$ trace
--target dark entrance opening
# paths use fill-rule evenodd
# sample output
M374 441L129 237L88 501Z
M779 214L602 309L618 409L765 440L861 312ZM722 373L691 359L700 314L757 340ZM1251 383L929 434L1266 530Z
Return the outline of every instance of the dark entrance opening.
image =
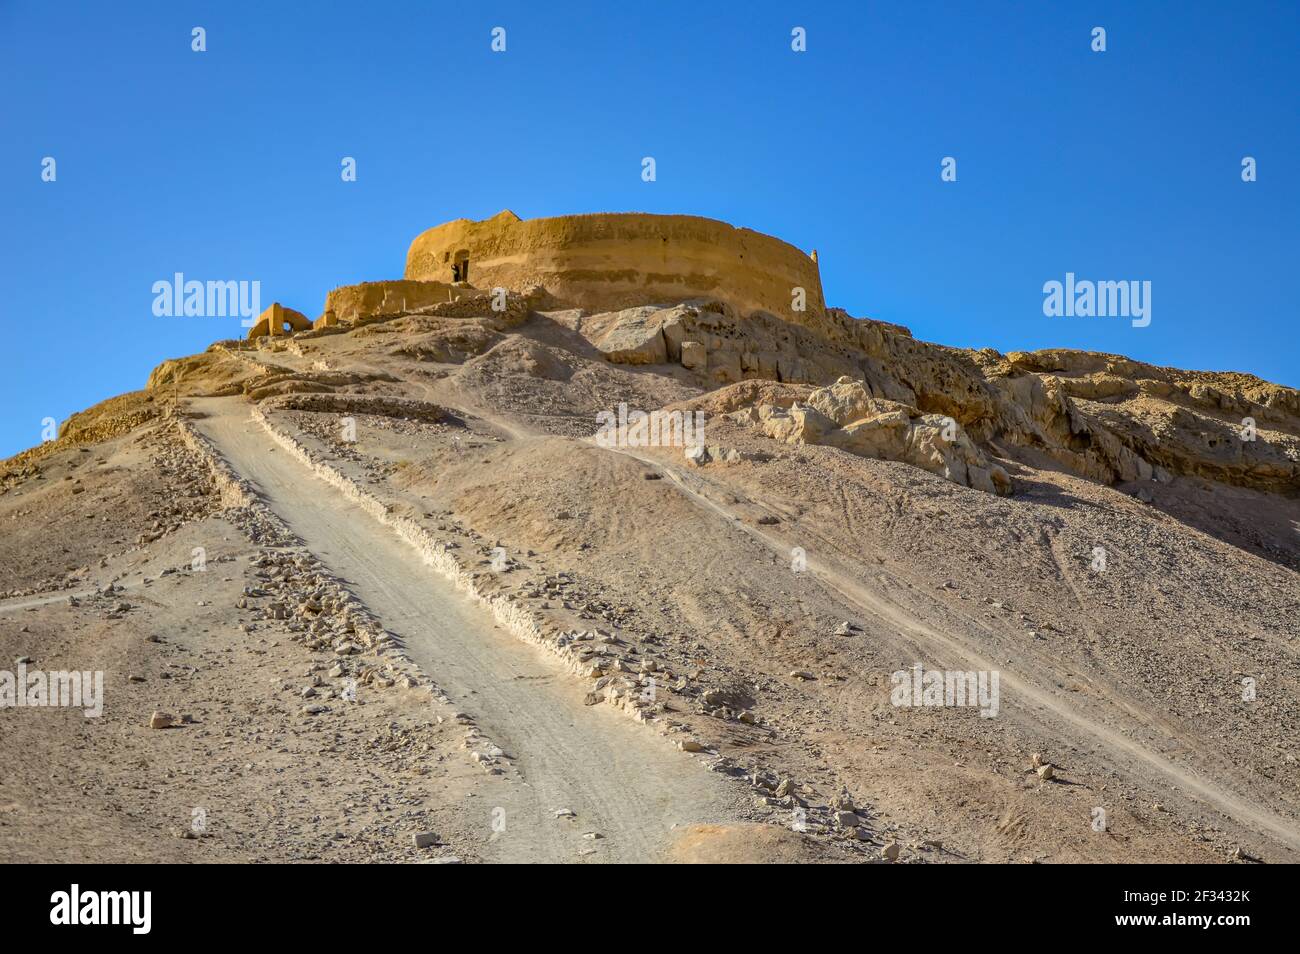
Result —
M452 276L454 282L469 282L469 259L467 251L458 251L455 255L454 261L452 267Z

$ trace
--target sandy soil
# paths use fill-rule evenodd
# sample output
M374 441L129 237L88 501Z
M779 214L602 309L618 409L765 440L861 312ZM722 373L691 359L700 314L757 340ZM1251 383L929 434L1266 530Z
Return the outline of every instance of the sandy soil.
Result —
M726 415L720 399L678 368L612 366L561 321L542 315L506 332L459 328L454 362L399 322L215 356L175 396L174 412L87 446L59 447L0 494L0 659L106 672L104 717L48 708L0 712L0 860L853 861L1293 861L1300 846L1296 725L1300 724L1300 511L1294 498L1189 478L1136 489L1086 481L1031 455L999 458L1017 485L1009 499L969 489L903 463L865 459L832 447L779 445ZM676 448L608 448L592 441L596 413L620 403L704 409L710 442L746 452L746 460L695 466ZM1000 711L891 705L891 675L919 663L928 669L998 671ZM345 650L314 635L312 614L270 612L277 595L337 589L328 576L381 624L392 642ZM429 414L297 408L238 394L245 380L284 382L254 392L401 398ZM391 525L406 519L462 561L478 599L447 583ZM175 431L186 418L258 497L244 506ZM521 640L483 607L507 599L549 636L545 647ZM601 634L588 645L615 653L597 678L569 663L574 632ZM611 687L659 681L652 706L628 705ZM147 728L157 709L193 716L175 729ZM341 481L376 502L380 516L340 490ZM206 548L207 570L190 570L193 548ZM395 667L404 654L416 668L410 683ZM368 673L353 702L343 689Z
M399 636L407 652L463 710L472 712L486 735L508 755L512 782L495 795L506 828L486 856L495 861L561 861L590 856L602 861L646 861L658 858L676 825L735 819L736 792L660 740L604 709L583 706L581 685L532 648L494 628L491 618L423 565L414 551L317 478L249 419L247 405L232 398L195 402L200 427L238 472L252 480L271 508ZM575 812L574 824L555 817L561 809Z

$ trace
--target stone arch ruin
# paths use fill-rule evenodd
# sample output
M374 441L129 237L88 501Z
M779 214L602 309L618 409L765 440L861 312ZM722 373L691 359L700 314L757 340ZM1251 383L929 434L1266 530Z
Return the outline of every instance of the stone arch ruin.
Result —
M302 313L275 302L262 313L249 331L248 338L252 339L267 336L281 336L312 329L312 322Z

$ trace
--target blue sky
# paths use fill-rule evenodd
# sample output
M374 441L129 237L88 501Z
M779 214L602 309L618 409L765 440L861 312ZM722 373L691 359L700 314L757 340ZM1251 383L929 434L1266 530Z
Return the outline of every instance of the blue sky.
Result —
M819 251L827 300L856 314L902 323L927 340L1003 350L1068 347L1117 352L1161 365L1248 371L1299 386L1296 282L1300 254L1300 6L1293 3L1055 3L1037 2L522 4L464 3L54 3L0 0L0 263L2 335L0 457L39 442L42 417L63 418L110 395L141 387L156 363L241 333L237 319L154 317L152 285L180 271L192 279L261 281L263 295L316 316L332 286L400 276L408 243L422 229L459 216L482 218L508 207L524 217L603 210L695 213L751 227ZM1042 284L1070 271L1082 278L1152 281L1152 321L1044 317ZM1242 156L1257 158L1258 182L1241 182ZM942 157L957 158L957 182L940 181ZM357 182L340 180L341 157L356 157ZM208 52L191 52L192 27L206 28ZM657 182L641 181L641 157L656 157ZM1107 52L1090 50L1092 27L1107 28ZM807 52L790 50L792 27L807 29ZM506 28L506 53L490 51L492 27ZM42 157L57 159L57 181L41 182Z

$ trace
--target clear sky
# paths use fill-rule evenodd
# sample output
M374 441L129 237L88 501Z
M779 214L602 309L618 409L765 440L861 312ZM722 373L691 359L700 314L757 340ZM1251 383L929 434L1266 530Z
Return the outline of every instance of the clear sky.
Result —
M263 305L275 299L315 317L332 286L401 276L407 244L420 230L456 217L485 218L507 207L524 217L595 211L683 212L715 217L818 250L827 300L856 314L905 324L926 340L1005 351L1060 346L1120 353L1162 365L1243 371L1300 386L1296 285L1300 262L1300 5L1292 2L808 2L495 3L47 2L0 0L0 348L0 457L39 442L41 423L142 385L157 362L242 333L238 319L154 316L152 284L182 271L188 279L261 281ZM1087 279L1151 281L1151 321L1043 316L1043 284L1070 272ZM1242 157L1256 157L1258 181L1242 182ZM957 182L940 181L943 157L957 159ZM341 181L342 157L356 158L357 182ZM655 157L658 181L642 182L641 159ZM791 51L793 27L806 28L807 52ZM506 28L506 52L490 50L494 26ZM1107 29L1105 53L1091 51L1093 27ZM194 26L206 29L207 52L191 51ZM43 157L55 157L57 180L42 182Z

